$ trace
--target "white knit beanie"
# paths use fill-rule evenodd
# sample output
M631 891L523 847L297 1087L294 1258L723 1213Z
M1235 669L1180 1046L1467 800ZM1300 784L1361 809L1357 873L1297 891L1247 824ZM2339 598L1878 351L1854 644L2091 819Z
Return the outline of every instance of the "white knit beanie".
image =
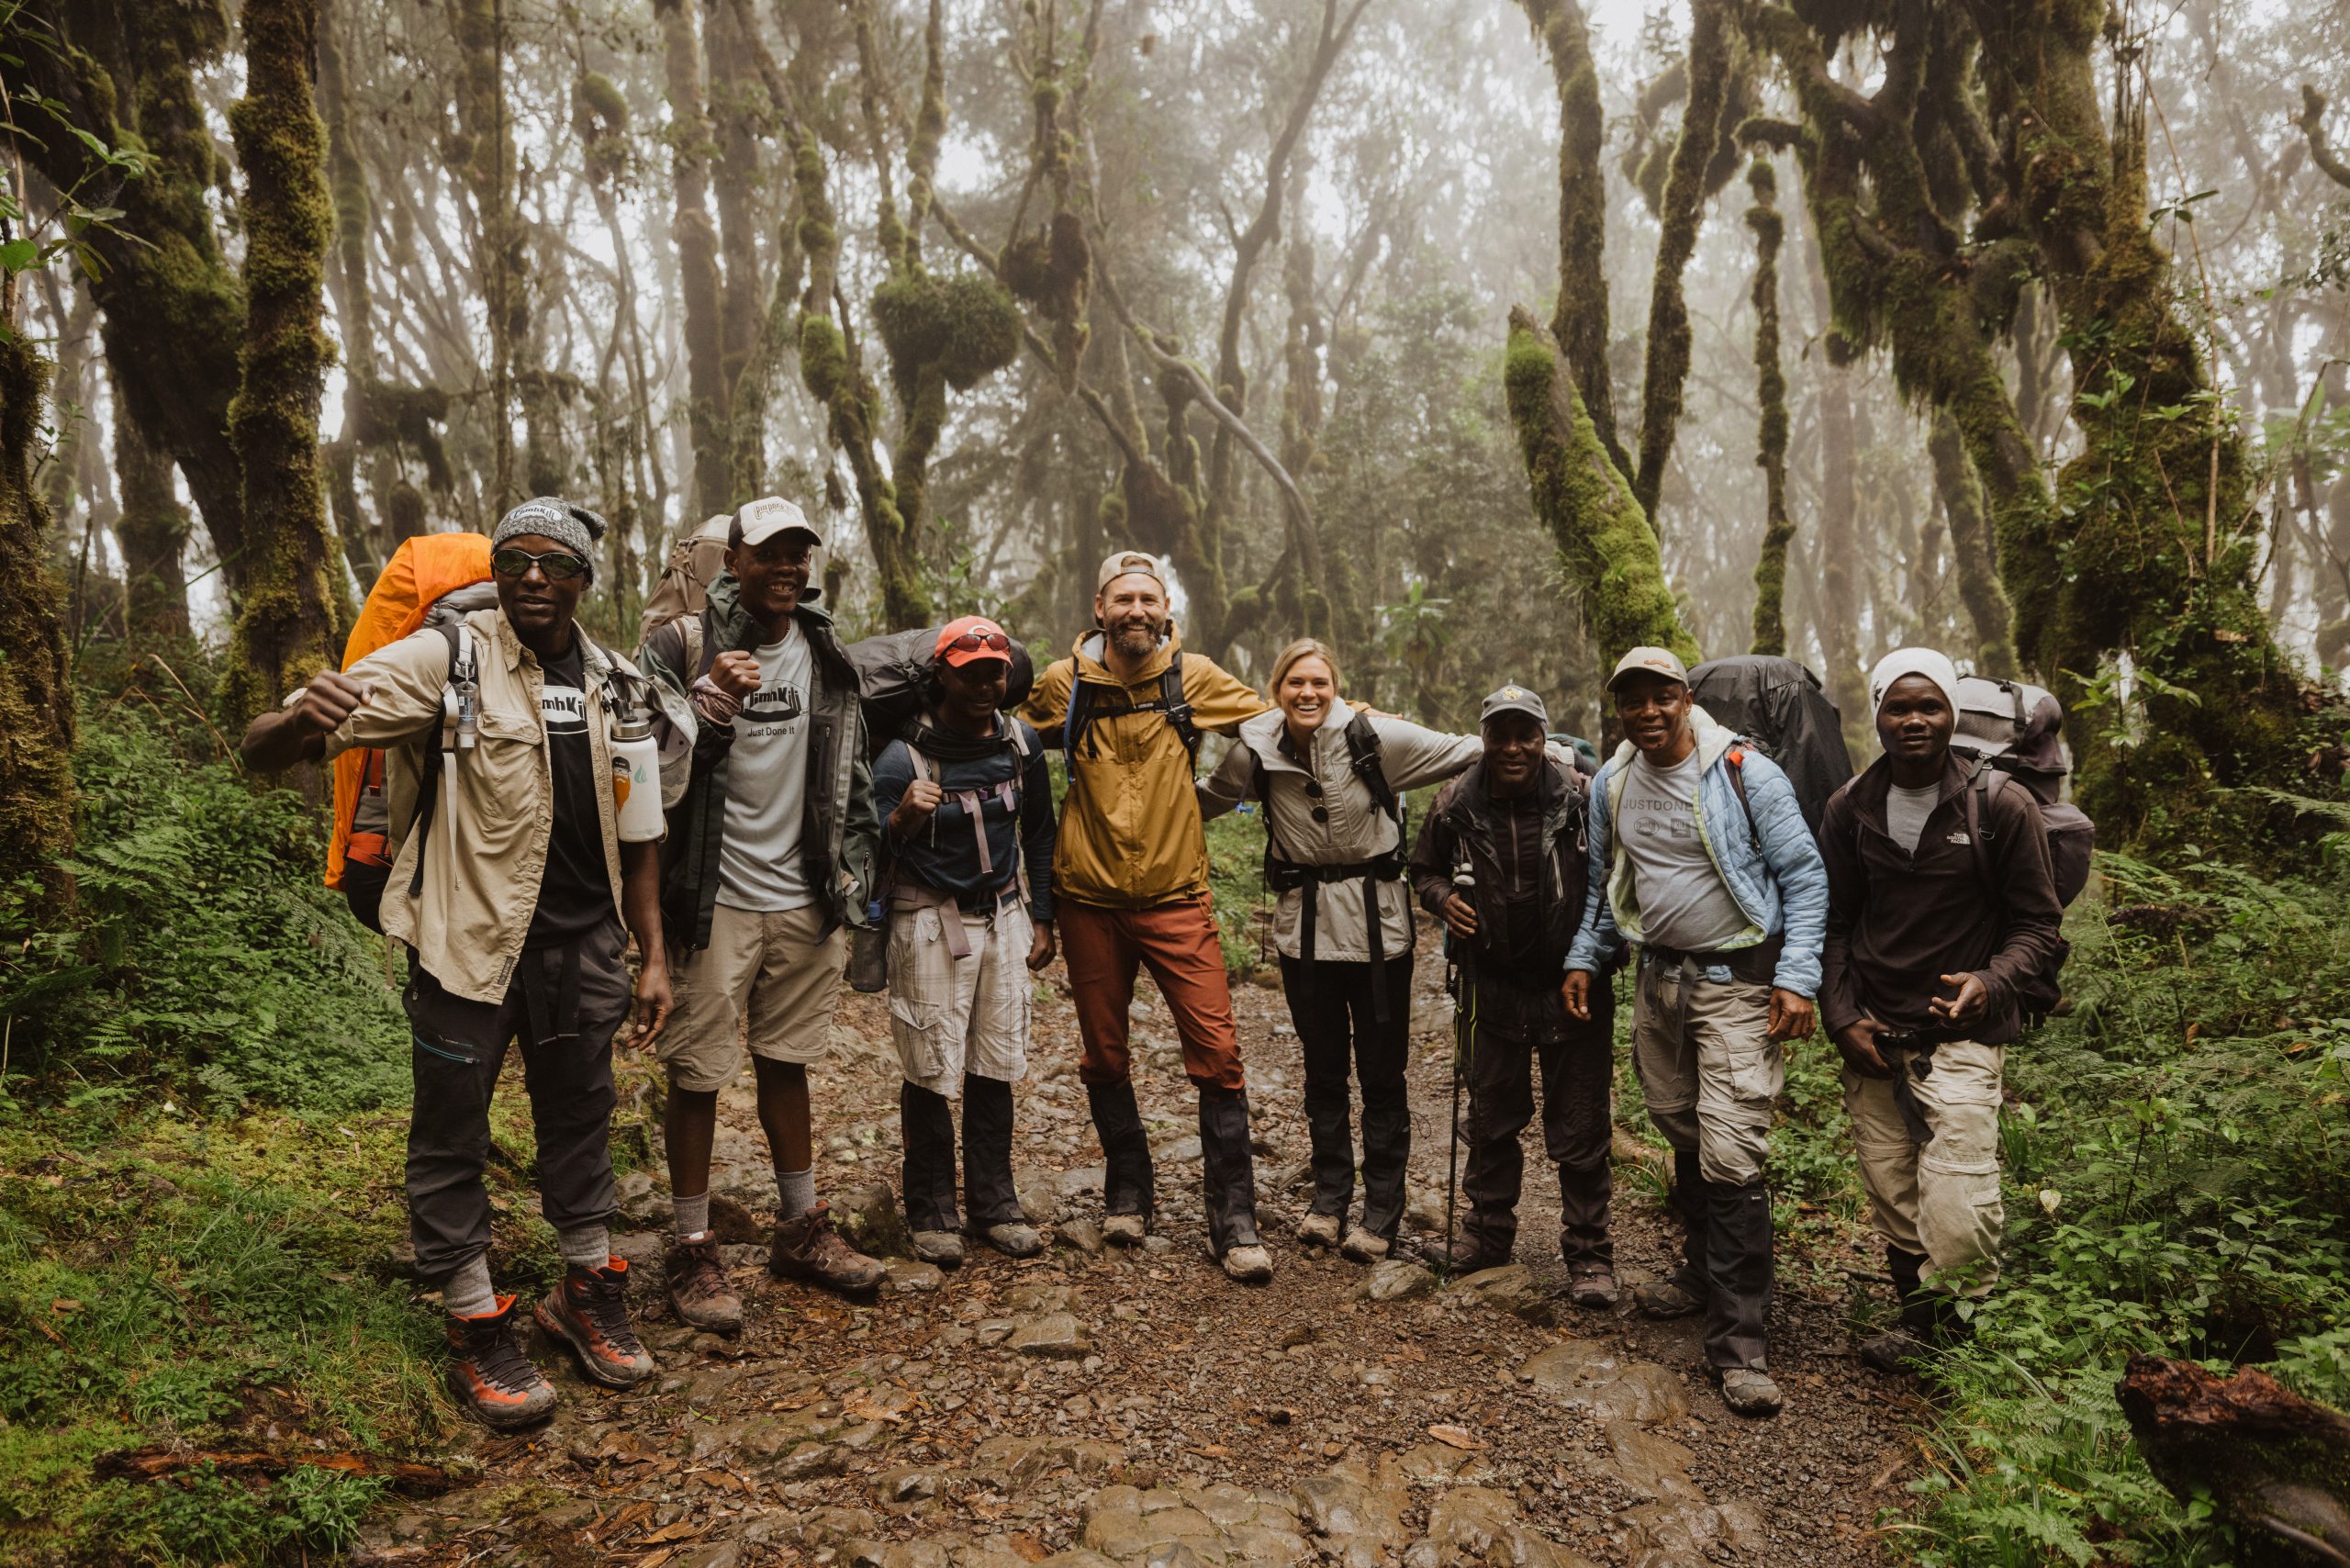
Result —
M1959 711L1958 676L1952 659L1939 651L1919 647L1908 647L1892 651L1878 661L1868 678L1873 713L1882 706L1886 693L1895 682L1907 676L1919 676L1929 680L1940 689L1954 714Z

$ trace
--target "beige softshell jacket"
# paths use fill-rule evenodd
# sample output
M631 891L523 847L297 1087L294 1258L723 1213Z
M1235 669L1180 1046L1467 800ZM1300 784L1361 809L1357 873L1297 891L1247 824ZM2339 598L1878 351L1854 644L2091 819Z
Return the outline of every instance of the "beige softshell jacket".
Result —
M408 896L420 840L413 832L423 745L435 744L452 656L448 638L431 627L376 650L346 672L355 680L373 683L370 696L325 743L329 759L355 745L386 749L387 813L401 831L380 909L385 935L416 950L422 965L450 993L492 1003L504 998L535 909L552 832L554 783L541 711L543 670L498 608L467 614L480 687L478 740L471 750L452 754L442 770L444 794L424 838L430 845L420 897ZM603 683L609 670L636 675L633 665L581 636L588 736L596 778L612 776ZM655 690L665 798L681 792L691 756L691 711L662 700ZM596 792L606 862L616 912L621 905L621 871L612 791Z
M1356 774L1345 734L1355 710L1335 705L1315 733L1310 756L1296 757L1283 743L1284 718L1276 709L1242 723L1236 741L1213 776L1198 787L1202 817L1213 818L1252 796L1256 764L1262 763L1270 800L1263 803L1274 836L1288 859L1323 865L1366 862L1397 848L1397 826L1380 809L1368 785ZM1282 957L1300 958L1302 899L1318 890L1315 958L1326 960L1369 962L1371 956L1361 881L1350 879L1282 892L1275 916L1275 944ZM1382 774L1396 795L1451 778L1482 759L1481 736L1445 734L1397 718L1374 715L1370 719L1380 743ZM1389 958L1409 950L1412 938L1409 879L1401 878L1378 882L1382 952ZM1315 800L1304 788L1308 778L1320 781L1324 793ZM1311 812L1316 804L1326 808L1327 821L1316 822Z

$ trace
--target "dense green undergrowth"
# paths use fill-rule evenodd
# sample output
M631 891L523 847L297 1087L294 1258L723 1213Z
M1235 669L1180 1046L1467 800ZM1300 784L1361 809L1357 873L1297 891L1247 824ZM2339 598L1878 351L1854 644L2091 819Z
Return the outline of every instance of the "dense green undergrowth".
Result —
M323 848L316 819L290 791L254 792L200 727L178 733L149 710L122 707L87 718L76 763L85 816L73 870L85 924L46 932L30 921L22 889L0 893L0 1005L8 1048L0 1085L0 1562L203 1563L303 1561L347 1546L378 1484L308 1468L264 1484L196 1465L162 1481L96 1480L97 1457L119 1450L431 1452L459 1430L437 1383L436 1320L400 1263L407 1226L399 1182L408 1089L407 1030L376 941L318 883ZM503 1287L543 1287L559 1266L529 1191L532 1144L524 1101L502 1094L492 1112L499 1156L489 1170Z

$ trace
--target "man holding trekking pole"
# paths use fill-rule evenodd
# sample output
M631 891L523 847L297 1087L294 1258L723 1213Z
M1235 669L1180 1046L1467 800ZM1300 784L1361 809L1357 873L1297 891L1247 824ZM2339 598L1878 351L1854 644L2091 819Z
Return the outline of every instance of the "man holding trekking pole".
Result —
M1471 1207L1460 1236L1446 1238L1444 1259L1456 1274L1495 1266L1510 1260L1524 1170L1519 1137L1534 1115L1532 1073L1540 1067L1545 1148L1561 1173L1561 1244L1574 1305L1596 1310L1617 1301L1609 1234L1613 997L1603 986L1587 1018L1570 1017L1556 982L1583 909L1587 859L1584 782L1572 767L1546 752L1548 713L1539 695L1511 684L1487 697L1481 712L1483 760L1445 788L1422 830L1409 865L1421 904L1445 923L1458 962L1458 1070L1471 1090L1467 1164L1461 1183Z

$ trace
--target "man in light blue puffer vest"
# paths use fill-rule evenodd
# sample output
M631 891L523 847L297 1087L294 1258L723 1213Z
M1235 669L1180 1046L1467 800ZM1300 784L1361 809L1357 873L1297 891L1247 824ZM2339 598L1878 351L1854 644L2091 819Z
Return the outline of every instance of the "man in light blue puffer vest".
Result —
M1642 646L1625 655L1608 682L1627 737L1592 785L1589 894L1562 987L1570 1014L1588 1018L1593 983L1625 940L1639 948L1632 1052L1652 1122L1675 1152L1675 1196L1688 1227L1683 1267L1669 1280L1635 1292L1643 1313L1659 1318L1706 1312L1705 1350L1729 1408L1741 1415L1774 1415L1783 1397L1766 1371L1765 1327L1773 1276L1767 1137L1784 1077L1783 1045L1812 1032L1829 895L1824 864L1785 772L1693 702L1683 663L1668 650Z

